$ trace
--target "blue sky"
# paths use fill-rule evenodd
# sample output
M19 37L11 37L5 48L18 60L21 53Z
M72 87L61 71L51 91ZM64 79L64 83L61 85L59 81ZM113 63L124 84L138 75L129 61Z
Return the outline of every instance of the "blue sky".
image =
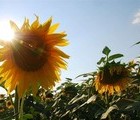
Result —
M140 40L140 0L0 0L0 20L6 19L8 20L12 20L16 22L21 25L23 22L25 17L29 18L31 22L35 19L34 13L40 17L40 22L45 22L49 17L53 16L53 23L59 22L60 24L58 31L64 31L68 34L67 38L71 44L64 48L62 48L65 52L71 56L69 60L67 60L68 64L68 71L62 71L62 77L63 79L67 77L74 78L78 75L84 73L93 71L97 69L97 61L101 58L102 54L102 50L106 45L112 50L112 54L115 53L120 53L124 54L124 58L121 60L127 62L131 60L140 55L140 46L131 46L135 43Z

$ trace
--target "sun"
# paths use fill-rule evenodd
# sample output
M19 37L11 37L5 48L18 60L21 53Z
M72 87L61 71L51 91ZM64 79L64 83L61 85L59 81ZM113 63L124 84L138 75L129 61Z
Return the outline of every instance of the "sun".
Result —
M11 27L9 22L7 21L0 21L0 40L7 41L5 42L10 41L12 41L14 37L14 32Z

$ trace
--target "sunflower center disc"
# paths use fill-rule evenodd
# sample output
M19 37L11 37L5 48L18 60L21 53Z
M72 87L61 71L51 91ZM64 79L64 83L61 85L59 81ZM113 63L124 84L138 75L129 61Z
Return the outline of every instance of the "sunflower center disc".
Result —
M45 64L46 60L46 49L43 41L39 36L31 35L18 35L15 41L13 49L13 55L16 63L18 67L19 67L25 71L35 71L39 69Z
M114 84L118 82L119 80L123 78L123 72L121 71L118 75L116 71L113 72L113 75L111 75L109 69L105 69L103 74L103 78L101 82L104 84Z

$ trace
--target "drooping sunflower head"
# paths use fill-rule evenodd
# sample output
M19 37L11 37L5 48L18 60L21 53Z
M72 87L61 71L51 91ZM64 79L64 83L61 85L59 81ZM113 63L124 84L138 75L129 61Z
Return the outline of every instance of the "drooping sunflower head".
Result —
M121 64L115 63L112 64L108 63L107 65L100 69L96 75L96 77L94 83L96 89L100 94L107 93L109 95L113 95L115 93L119 93L126 88L126 87L130 81L131 80L130 76L130 72L128 68L124 67L126 66Z
M0 60L4 62L3 63L0 67L0 74L3 78L2 77L1 82L5 82L5 86L8 90L9 93L15 89L17 87L19 97L21 97L25 91L27 91L30 87L35 95L37 91L39 86L41 86L47 89L52 88L55 84L56 81L57 83L60 79L60 69L62 68L66 69L66 62L64 59L66 59L70 57L58 48L59 47L68 45L68 41L65 39L66 35L64 32L58 33L55 32L59 24L57 24L51 25L52 21L52 18L51 18L43 24L39 24L39 19L37 16L36 19L32 24L30 24L28 19L25 19L25 20L21 28L18 27L15 23L11 21L11 26L14 30L15 35L13 40L11 41L13 42L4 43L2 48L0 48Z

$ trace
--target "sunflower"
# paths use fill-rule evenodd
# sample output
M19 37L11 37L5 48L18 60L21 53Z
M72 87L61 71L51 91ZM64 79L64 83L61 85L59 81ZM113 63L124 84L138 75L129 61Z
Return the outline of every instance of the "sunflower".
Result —
M14 107L10 100L9 100L7 101L6 102L6 107L9 109L13 109Z
M37 17L36 15L36 20L31 24L30 24L28 19L25 19L25 20L23 24L20 29L13 21L10 21L11 26L14 31L15 35L13 40L11 41L13 42L1 42L0 55L0 61L4 63L0 66L0 76L1 74L2 78L0 81L1 83L4 82L4 86L7 88L8 92L9 93L15 89L17 86L17 91L20 98L28 89L31 89L33 94L37 94L36 93L38 89L40 85L41 86L46 89L52 88L54 87L56 82L60 81L60 72L61 68L65 69L67 68L67 64L65 60L63 60L70 57L58 48L59 47L68 45L68 41L65 38L66 34L64 32L58 33L54 32L58 28L58 24L51 25L52 21L52 17L44 23L40 24L38 15Z
M94 83L96 89L100 94L107 93L109 95L113 95L115 93L119 93L126 88L126 87L130 81L131 80L129 76L130 76L130 72L129 69L126 68L125 65L115 63L113 64L104 66L104 67L99 70L99 72L97 72L96 77Z

